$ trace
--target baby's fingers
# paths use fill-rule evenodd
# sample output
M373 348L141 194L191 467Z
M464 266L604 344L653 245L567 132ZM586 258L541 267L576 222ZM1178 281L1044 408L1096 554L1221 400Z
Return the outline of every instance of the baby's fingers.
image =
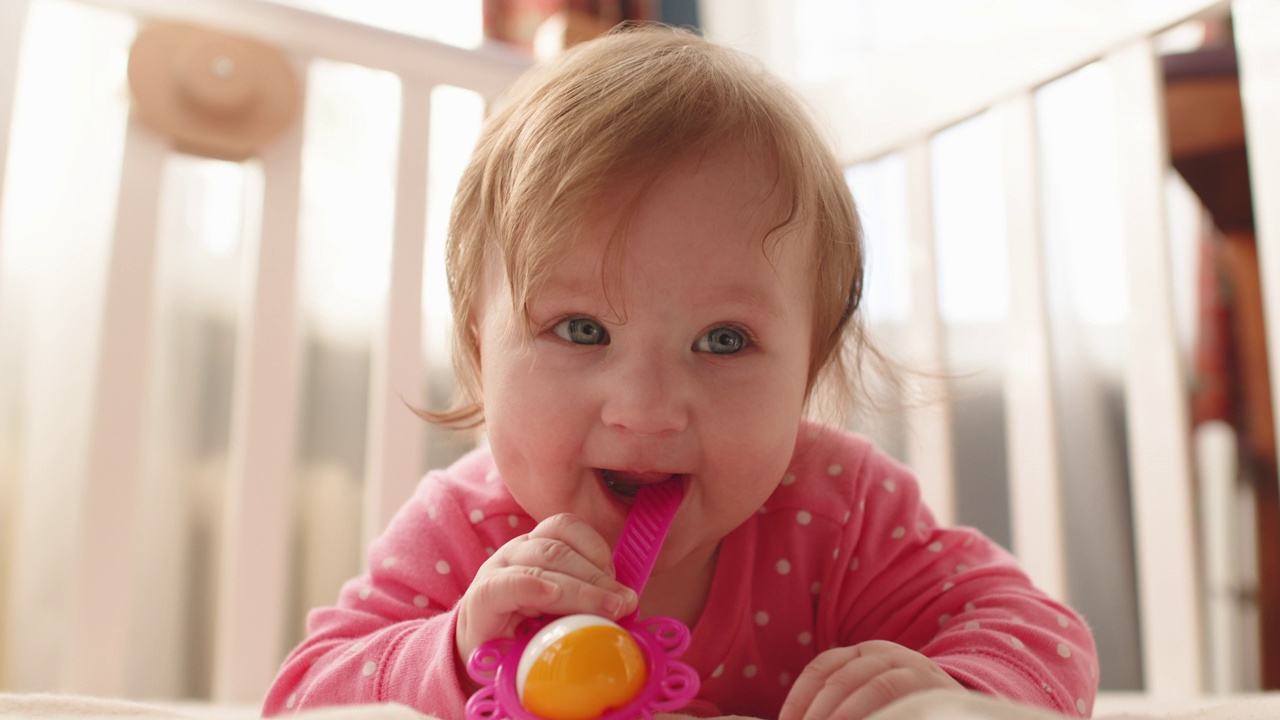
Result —
M504 549L501 560L504 570L533 569L564 575L601 588L608 591L617 591L623 588L613 574L611 565L602 567L583 555L572 545L562 540L530 536L524 541Z
M567 574L530 566L517 566L489 575L475 586L476 600L492 614L519 614L525 616L589 613L612 618L620 617L633 609L638 600L634 591L614 582L615 587L608 589Z
M541 522L528 536L529 541L526 545L538 546L540 541L544 542L561 543L578 559L585 561L593 571L601 572L612 579L617 575L613 565L611 548L602 536L590 525L573 515L565 513L553 516ZM566 559L552 553L548 560ZM518 563L540 565L537 562Z
M893 657L885 655L864 655L858 646L831 650L821 654L812 661L796 681L787 697L780 715L780 720L806 720L830 717L834 710L842 704L845 699L859 690L868 680L893 667Z
M811 662L792 688L780 716L781 720L812 720L821 719L856 720L865 717L901 698L916 692L939 688L963 690L962 686L932 661L919 653L887 641L870 641L856 646L834 649L821 654Z
M460 656L465 658L483 642L500 637L510 637L521 618L543 615L561 615L588 613L616 619L631 612L639 602L633 590L619 585L615 593L575 577L535 567L513 566L478 577L466 594L459 612L456 639Z

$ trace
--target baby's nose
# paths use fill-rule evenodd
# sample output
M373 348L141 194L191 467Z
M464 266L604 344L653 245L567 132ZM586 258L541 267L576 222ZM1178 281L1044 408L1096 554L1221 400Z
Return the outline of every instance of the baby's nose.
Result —
M682 390L683 383L672 369L650 361L636 361L606 380L606 397L601 410L602 421L608 427L640 436L655 436L680 432L688 426L688 414L685 394Z

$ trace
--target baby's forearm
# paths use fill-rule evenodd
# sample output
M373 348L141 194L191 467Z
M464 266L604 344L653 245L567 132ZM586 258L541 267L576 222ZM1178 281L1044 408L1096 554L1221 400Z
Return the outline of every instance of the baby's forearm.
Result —
M456 612L450 611L429 618L392 623L347 609L335 608L318 611L318 629L287 658L264 703L264 716L330 705L396 702L439 717L462 717L466 697L457 666L453 640Z

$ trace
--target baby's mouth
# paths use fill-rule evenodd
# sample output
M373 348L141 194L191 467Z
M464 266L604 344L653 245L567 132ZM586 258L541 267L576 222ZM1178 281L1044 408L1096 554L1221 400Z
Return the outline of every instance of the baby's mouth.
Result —
M617 496L627 505L631 504L642 488L681 477L680 475L668 473L638 473L601 469L600 474L602 482L610 492Z

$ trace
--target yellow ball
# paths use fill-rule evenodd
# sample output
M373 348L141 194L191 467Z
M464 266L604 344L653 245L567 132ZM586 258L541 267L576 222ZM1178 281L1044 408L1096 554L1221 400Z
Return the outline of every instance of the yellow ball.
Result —
M525 709L547 720L591 720L612 709L624 706L638 695L647 678L647 666L644 655L630 633L611 621L593 615L572 615L553 621L535 634L524 651L517 669L517 693Z

